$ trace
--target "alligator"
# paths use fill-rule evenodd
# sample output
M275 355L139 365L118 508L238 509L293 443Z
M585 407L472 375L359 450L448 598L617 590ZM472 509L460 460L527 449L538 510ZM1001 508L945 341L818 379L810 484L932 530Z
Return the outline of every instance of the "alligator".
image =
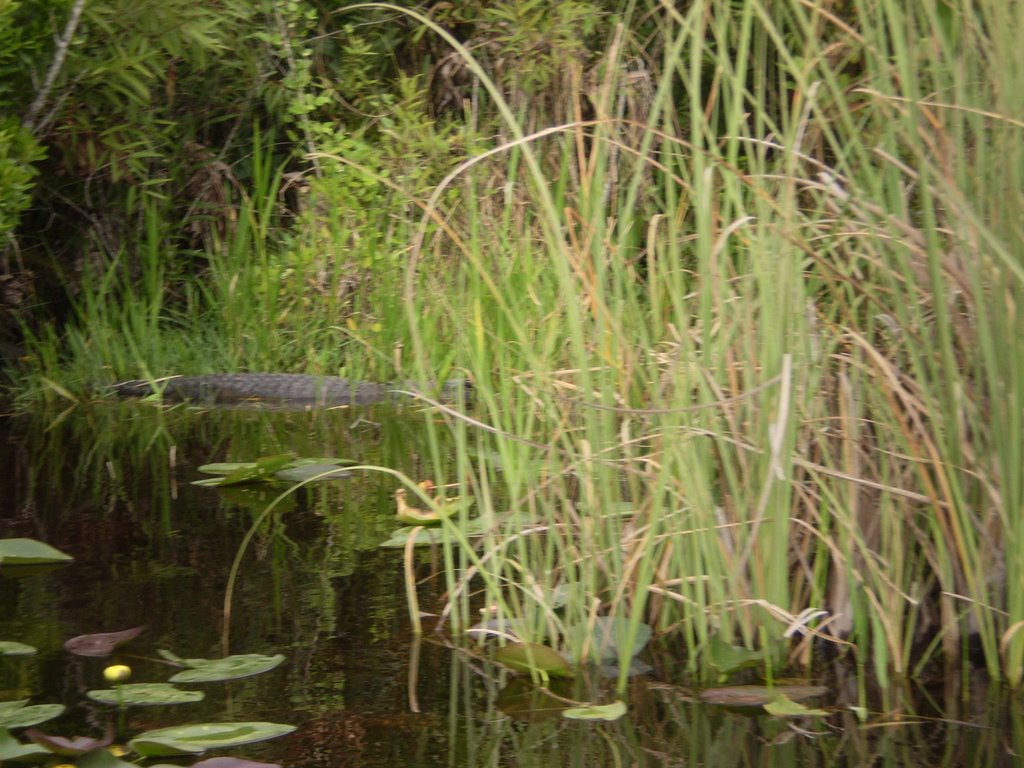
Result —
M337 377L279 373L219 373L193 376L176 376L151 380L129 380L112 385L112 392L119 397L142 397L157 395L165 400L198 402L204 404L234 404L261 403L297 407L325 407L343 405L364 405L415 393L456 402L470 399L472 387L468 380L450 380L425 389L413 382L376 383L363 381L355 382Z

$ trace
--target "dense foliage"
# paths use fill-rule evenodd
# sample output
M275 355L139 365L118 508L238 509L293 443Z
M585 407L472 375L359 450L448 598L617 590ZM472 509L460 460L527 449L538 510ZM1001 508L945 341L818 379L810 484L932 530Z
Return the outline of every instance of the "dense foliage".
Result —
M486 555L445 553L453 622L469 621L471 581L534 642L569 645L568 627L606 616L678 634L696 669L716 640L763 649L766 660L809 659L813 641L832 643L880 672L912 673L927 659L965 657L970 637L990 674L1019 683L1024 675L1023 519L1024 237L1019 224L1024 173L1020 4L890 0L445 3L426 8L372 3L326 10L313 3L168 3L88 3L42 118L19 128L53 53L43 37L60 30L67 8L40 3L0 6L7 15L53 8L47 22L14 33L4 59L22 90L0 92L8 115L2 210L15 225L5 279L24 286L14 315L28 335L21 402L75 400L95 382L219 368L324 372L375 378L444 378L450 365L469 369L481 395L474 422L448 421L461 444L457 482L485 500ZM61 327L50 324L69 295L74 315ZM559 613L547 598L567 590L576 596Z

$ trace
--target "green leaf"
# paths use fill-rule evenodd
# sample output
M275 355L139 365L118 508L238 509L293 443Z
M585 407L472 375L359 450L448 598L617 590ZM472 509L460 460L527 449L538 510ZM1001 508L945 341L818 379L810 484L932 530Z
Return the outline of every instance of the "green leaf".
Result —
M242 745L274 738L293 732L296 726L265 722L238 722L234 723L209 723L163 728L146 732L129 741L129 747L139 754L147 757L176 755L199 754L209 749Z
M415 546L439 544L443 533L438 527L412 526L404 526L395 530L388 539L377 546L381 548L404 548L411 532L419 528L415 541ZM478 518L470 520L463 526L458 527L465 538L482 535L484 531L484 525L482 520ZM451 543L458 544L459 540L454 537L450 537Z
M140 626L120 631L82 635L71 638L64 643L65 650L76 655L90 657L105 657L110 655L116 647L131 641L144 631L144 627Z
M584 623L571 626L567 631L567 644L573 651L587 649L586 657L599 662L619 659L620 651L625 647L628 640L630 619L620 616L607 617L599 615L593 623ZM630 655L634 657L646 647L652 635L652 628L640 622Z
M759 651L752 651L743 647L729 644L716 635L711 638L708 649L709 660L712 665L722 673L727 674L745 668L760 665L763 661L763 654Z
M9 761L39 762L52 756L51 752L35 744L23 744L16 739L4 728L0 726L0 763L5 763Z
M105 748L99 748L88 752L75 760L75 764L76 768L139 768L133 763L125 762L117 757Z
M495 660L500 663L516 671L539 674L544 679L551 677L574 677L573 673L564 657L555 650L543 645L531 643L515 643L499 648L495 653Z
M25 700L0 703L0 728L22 728L35 725L57 717L64 712L65 706L58 704L48 704L25 706L29 700Z
M359 463L353 460L331 457L303 458L290 460L284 467L274 473L278 478L289 481L298 482L333 470L339 472L338 467L351 466ZM213 463L200 466L198 471L209 474L228 476L235 472L258 471L260 467L258 462L228 462L224 463ZM220 484L220 479L195 482L195 484ZM324 479L341 476L335 473Z
M406 546L409 536L417 528L408 526L396 529L387 540L378 545L381 548L403 548ZM440 542L440 533L436 530L432 530L421 526L415 536L414 545L417 546L436 544Z
M180 689L168 683L135 683L122 685L118 688L91 690L86 693L89 698L102 703L118 706L122 705L153 706L190 703L202 700L205 695L199 691L188 691Z
M24 656L33 655L38 652L36 648L30 645L14 641L0 641L0 656Z
M826 694L828 689L823 686L780 685L776 686L752 685L738 685L704 690L699 695L702 700L710 704L735 707L760 707L765 706L780 697L785 697L793 701L800 701Z
M772 701L764 705L765 711L772 715L780 717L811 716L825 716L829 714L826 710L809 708L781 694L775 697Z
M77 757L107 746L113 742L114 733L111 727L101 738L77 736L70 738L49 734L33 729L25 732L27 736L38 745L47 749L56 754L68 757Z
M219 485L224 486L255 482L263 482L273 479L276 472L288 466L295 460L291 454L283 454L259 459L250 465L240 467L222 478Z
M349 477L350 473L342 465L354 463L346 460L336 459L326 460L301 460L294 462L289 466L276 472L275 476L281 480L297 483L311 480L315 478L316 482Z
M72 561L72 557L42 542L27 538L12 538L10 539L0 539L0 563L8 566L59 563Z
M286 658L282 655L268 656L257 654L235 655L220 659L181 659L166 651L158 651L164 658L190 668L171 676L170 683L181 683L212 682L243 678L267 672L281 664Z
M618 719L627 712L627 707L625 703L621 701L616 701L612 703L604 705L594 705L567 709L562 712L563 717L570 719L585 720L592 720L613 721Z

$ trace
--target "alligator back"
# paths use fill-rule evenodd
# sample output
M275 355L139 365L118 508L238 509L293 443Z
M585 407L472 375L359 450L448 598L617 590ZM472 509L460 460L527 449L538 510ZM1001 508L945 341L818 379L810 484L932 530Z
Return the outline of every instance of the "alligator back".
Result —
M421 389L411 382L383 384L370 382L353 382L343 378L298 374L272 373L234 373L171 377L153 381L135 380L113 384L113 391L120 397L141 397L159 393L163 399L195 401L208 404L258 402L299 406L320 407L339 405L363 405L380 401L398 394L398 390L417 392ZM437 391L427 390L426 395L436 394L444 399L455 400L467 396L471 385L465 380L451 380L443 383Z

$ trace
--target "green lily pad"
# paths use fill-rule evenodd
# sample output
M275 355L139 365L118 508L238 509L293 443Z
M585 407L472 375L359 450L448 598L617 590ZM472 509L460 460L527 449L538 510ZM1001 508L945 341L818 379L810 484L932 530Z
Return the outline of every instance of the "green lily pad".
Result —
M404 526L395 530L388 539L377 546L381 548L404 548L411 533L419 527L414 543L415 546L437 545L441 541L442 531L435 527L416 525L418 526ZM468 520L465 525L459 527L463 536L467 538L483 535L484 529L483 522L479 519ZM458 540L452 536L451 540L453 544L457 544Z
M206 464L199 467L200 472L224 476L194 481L194 485L209 486L229 485L278 479L290 482L301 482L316 478L324 480L341 478L348 475L342 467L358 464L355 460L330 457L316 458L292 458L286 455L266 458L253 462L235 462Z
M803 705L784 695L779 694L770 702L764 705L765 711L772 715L780 717L813 716L825 716L829 714L826 710L810 708Z
M187 669L172 676L170 682L181 683L213 682L244 678L264 673L280 665L286 658L282 655L268 656L257 654L235 655L220 659L181 659L169 651L159 650L160 655L172 662L187 667Z
M499 648L495 653L494 660L516 671L539 674L543 680L552 677L574 677L573 673L567 661L560 653L546 646L532 643L515 643Z
M350 472L341 465L344 461L339 459L329 462L313 462L293 463L293 465L277 471L275 475L279 480L296 483L313 480L317 482L330 480L343 479L351 476Z
M0 656L24 656L33 655L38 652L36 648L30 645L14 641L0 641Z
M276 472L293 464L296 460L292 454L284 454L274 456L264 457L252 462L239 463L233 470L227 473L222 477L196 481L192 484L206 486L227 486L273 480ZM207 467L225 465L203 465Z
M387 540L377 546L381 548L404 548L408 541L410 535L415 531L417 527L407 526L396 529ZM415 535L414 546L423 546L436 544L440 542L440 533L436 530L432 530L425 527L420 527Z
M199 754L213 748L237 746L275 738L293 732L296 726L265 722L234 722L230 723L209 723L163 728L146 732L129 741L129 747L139 754L147 757L176 755Z
M109 728L104 736L99 738L77 736L70 738L48 734L33 729L26 731L26 735L35 743L53 753L68 757L77 757L97 749L103 748L111 744L114 738L113 728Z
M23 744L16 739L4 728L0 726L0 763L13 762L41 762L52 755L50 751L35 744Z
M24 700L0 703L0 728L7 729L29 727L57 717L64 712L65 706L58 704L46 704L27 706L28 699Z
M704 690L699 695L702 700L710 704L735 707L765 707L780 697L784 697L795 702L817 697L827 693L828 689L822 686L780 685L771 687L762 685L738 685Z
M136 764L127 762L117 757L105 748L97 748L79 757L75 761L76 768L139 768Z
M569 627L567 634L567 644L570 648L583 650L586 645L588 658L598 662L617 660L620 654L620 649L624 648L628 640L630 619L620 616L599 616L591 623L580 624ZM634 657L646 647L652 635L652 627L640 622L630 655Z
M562 713L563 717L570 719L585 720L590 720L613 721L618 719L626 713L627 707L625 703L621 701L616 701L612 703L604 705L595 705L565 709Z
M708 653L710 663L723 674L727 674L745 668L758 666L765 659L760 651L753 651L740 646L731 645L715 635L709 642Z
M105 689L91 690L86 693L89 698L102 703L116 705L152 706L191 703L202 700L205 695L199 691L188 691L180 689L168 683L135 683L122 685L117 689Z
M70 562L73 558L47 544L28 538L12 538L10 539L0 539L0 564L7 566L48 564Z
M120 631L82 635L71 638L64 643L65 650L78 656L95 657L103 658L110 655L115 648L134 639L143 631L144 627L140 626Z

